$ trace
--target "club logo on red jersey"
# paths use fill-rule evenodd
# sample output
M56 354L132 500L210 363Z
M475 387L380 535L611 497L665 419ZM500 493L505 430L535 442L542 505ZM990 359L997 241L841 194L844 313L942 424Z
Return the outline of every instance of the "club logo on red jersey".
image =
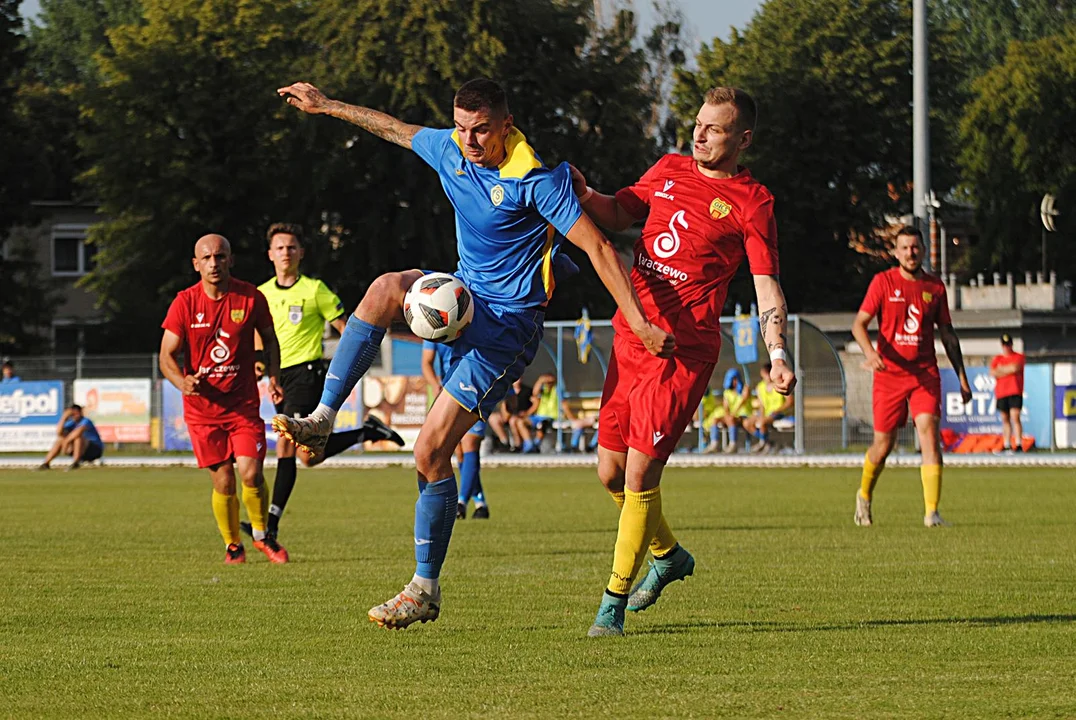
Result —
M925 303L930 303L933 298L933 293L926 291L922 291L922 298Z
M245 309L241 308L236 309L231 309L230 316L232 321L237 324L242 322L245 316Z
M655 255L660 258L666 259L672 256L679 250L681 242L677 228L678 224L682 229L687 230L689 226L685 218L686 211L680 209L671 218L668 225L669 230L658 235L655 239L653 249Z
M715 197L712 201L709 207L709 212L712 218L716 220L722 219L729 215L732 208L731 204L719 197Z
M214 342L214 346L210 352L210 357L213 362L219 365L226 363L231 356L231 350L225 342L226 339L230 339L230 335L222 329L218 329ZM233 318L236 311L232 310Z

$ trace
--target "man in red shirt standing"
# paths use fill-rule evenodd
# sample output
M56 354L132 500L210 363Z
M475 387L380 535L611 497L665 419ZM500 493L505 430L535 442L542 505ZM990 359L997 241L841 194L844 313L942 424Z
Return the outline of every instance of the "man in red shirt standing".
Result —
M589 636L622 635L625 610L640 611L655 603L666 584L691 576L696 561L677 541L662 514L659 486L663 469L707 390L720 350L720 318L731 278L746 257L755 282L762 330L773 365L771 379L782 394L790 393L796 381L786 353L787 306L778 279L779 266L772 194L738 163L739 155L751 145L756 115L755 101L742 89L719 87L709 91L695 121L693 156L665 155L639 181L609 197L588 188L582 174L573 169L574 188L584 209L598 224L620 231L645 218L643 232L635 244L632 282L649 320L677 338L673 358L655 358L636 340L621 313L614 315L614 344L603 393L599 422L599 477L621 509L612 573ZM655 559L646 577L631 590L648 546Z
M1003 426L1003 447L1007 445L1011 436L1011 451L1022 452L1022 427L1021 416L1024 379L1025 355L1013 351L1013 338L1007 333L1001 336L1002 353L992 358L990 374L996 379L995 391L997 411L1001 414Z
M945 286L939 278L922 269L923 242L920 230L906 225L898 234L893 253L899 266L877 274L872 281L852 326L852 333L866 357L864 366L874 372L873 395L874 439L866 454L860 488L856 497L855 524L862 526L872 525L871 505L873 489L894 446L898 430L908 421L909 407L919 438L922 455L921 475L925 506L924 526L933 527L946 525L938 512L941 489L942 460L939 432L941 385L934 343L934 325L950 361L958 375L964 404L972 399L958 338L952 325ZM867 327L874 317L878 317L877 351L871 344Z
M165 377L184 394L184 414L198 465L209 470L213 485L212 508L226 546L225 564L245 563L245 551L240 539L239 502L236 493L236 468L243 485L243 499L253 531L255 547L275 563L287 563L289 554L266 531L268 499L263 473L266 442L255 375L254 332L256 328L264 343L271 400L278 404L284 397L279 385L279 348L265 296L253 285L230 277L232 258L229 242L222 236L213 234L201 237L195 245L193 263L202 280L177 294L162 325L164 331L158 360ZM177 359L183 353L183 369Z

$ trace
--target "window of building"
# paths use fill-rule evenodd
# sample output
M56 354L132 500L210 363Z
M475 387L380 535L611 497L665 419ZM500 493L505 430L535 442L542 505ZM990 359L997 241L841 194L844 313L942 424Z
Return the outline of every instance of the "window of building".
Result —
M59 224L52 227L52 275L56 277L75 277L85 275L93 269L96 247L86 242L87 225L77 224Z

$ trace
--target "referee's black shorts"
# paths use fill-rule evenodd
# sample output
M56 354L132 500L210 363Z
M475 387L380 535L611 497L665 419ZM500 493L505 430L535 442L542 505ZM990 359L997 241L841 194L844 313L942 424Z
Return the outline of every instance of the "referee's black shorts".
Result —
M276 412L291 417L304 417L313 412L320 400L324 384L325 368L323 361L319 359L281 369L281 385L284 392L284 401L275 406Z

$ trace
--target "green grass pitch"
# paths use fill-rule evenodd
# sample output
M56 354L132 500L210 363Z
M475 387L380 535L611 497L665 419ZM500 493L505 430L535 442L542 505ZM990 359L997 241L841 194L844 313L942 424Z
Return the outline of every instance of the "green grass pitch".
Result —
M411 576L414 477L408 470L302 471L280 534L294 562L275 567L248 545L248 565L228 568L211 514L209 477L196 470L123 470L104 468L69 473L0 471L0 718L116 718L155 717L260 718L847 717L1076 717L1076 484L1070 470L950 470L945 474L942 512L953 528L925 530L917 471L886 471L875 494L875 528L859 529L851 521L858 472L845 470L690 469L667 471L663 502L670 524L699 561L695 576L670 588L655 608L628 617L626 638L585 638L610 569L618 515L590 469L499 469L484 474L493 519L458 523L442 581L444 602L440 621L393 633L368 623L366 610L396 593Z

